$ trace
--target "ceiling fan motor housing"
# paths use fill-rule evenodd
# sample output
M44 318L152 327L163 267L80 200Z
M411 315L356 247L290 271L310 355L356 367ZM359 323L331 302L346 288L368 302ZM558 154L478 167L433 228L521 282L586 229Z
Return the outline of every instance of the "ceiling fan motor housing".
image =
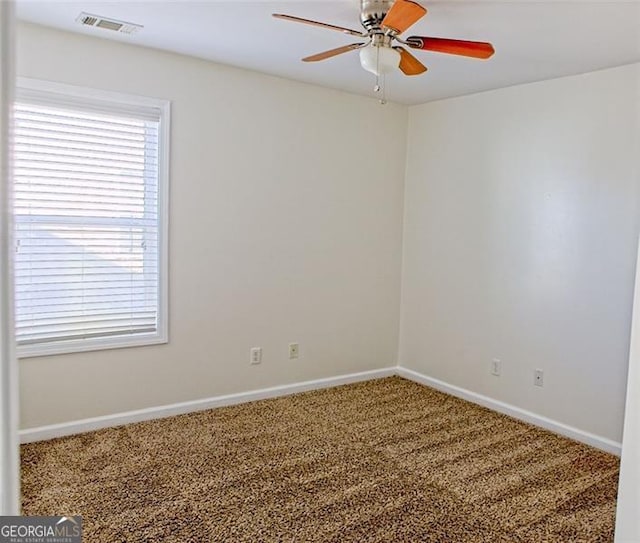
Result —
M393 4L395 0L361 0L361 10L360 19L362 24L367 30L378 29L382 21Z

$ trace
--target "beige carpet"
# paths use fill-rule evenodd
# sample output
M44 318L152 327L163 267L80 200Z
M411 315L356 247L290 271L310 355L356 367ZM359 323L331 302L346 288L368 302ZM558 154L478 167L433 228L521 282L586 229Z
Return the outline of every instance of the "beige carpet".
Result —
M86 543L138 542L414 542L483 543L506 542L609 542L613 540L618 458L416 384L396 377L111 429L22 446L24 513L30 515L78 514L84 517Z

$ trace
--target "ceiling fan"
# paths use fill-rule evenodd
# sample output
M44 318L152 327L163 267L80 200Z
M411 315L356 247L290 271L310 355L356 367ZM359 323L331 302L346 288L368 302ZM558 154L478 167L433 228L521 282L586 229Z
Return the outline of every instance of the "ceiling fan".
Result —
M402 46L393 44L397 42L410 48L482 59L487 59L495 53L491 43L421 36L412 36L401 40L400 35L424 16L428 12L423 6L411 0L360 0L361 6L360 21L365 31L356 30L285 14L272 14L277 18L322 27L358 37L364 40L303 58L303 62L314 62L324 60L354 50L360 50L360 59L362 67L378 76L391 72L398 67L406 75L410 76L422 74L427 71L427 67Z

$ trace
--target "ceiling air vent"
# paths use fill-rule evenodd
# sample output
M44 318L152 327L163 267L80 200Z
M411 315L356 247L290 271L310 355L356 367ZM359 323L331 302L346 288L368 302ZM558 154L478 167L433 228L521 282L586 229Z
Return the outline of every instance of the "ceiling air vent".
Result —
M85 26L91 26L127 34L137 33L144 26L136 24L120 21L86 13L82 12L76 19L77 22Z

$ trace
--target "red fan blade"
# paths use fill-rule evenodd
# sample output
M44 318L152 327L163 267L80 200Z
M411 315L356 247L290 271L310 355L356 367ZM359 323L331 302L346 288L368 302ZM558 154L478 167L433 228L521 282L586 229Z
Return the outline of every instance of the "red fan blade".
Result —
M314 62L324 60L347 52L353 50L363 47L366 43L356 43L330 50L314 55L301 59L305 62Z
M412 36L406 39L406 43L412 48L464 56L483 59L487 59L493 55L495 51L491 43L429 37Z
M290 21L297 22L329 29L356 36L363 37L367 36L367 34L359 31L316 21L302 18L294 16L283 14L272 14L273 17Z
M427 67L422 64L419 60L405 49L399 46L393 48L400 53L401 57L399 68L404 74L409 76L422 74L427 71Z
M410 0L396 0L386 15L380 25L391 30L397 34L401 34L425 15L428 11L419 4Z

